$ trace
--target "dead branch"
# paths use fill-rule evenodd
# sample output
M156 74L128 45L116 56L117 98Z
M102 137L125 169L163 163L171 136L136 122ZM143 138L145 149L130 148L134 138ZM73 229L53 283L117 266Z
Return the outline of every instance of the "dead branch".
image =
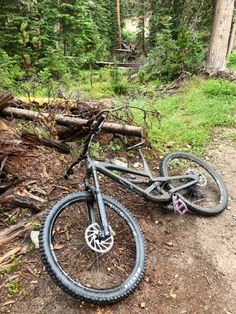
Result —
M8 106L9 106L9 101L13 100L13 97L11 93L5 93L7 94L0 95L0 110Z
M32 222L33 221L36 219L40 219L44 213L45 212L41 212L33 216L32 221L31 221L18 223L18 224L11 226L7 228L2 231L0 231L0 246L7 244L11 242L17 238L27 238L30 234L31 230L33 229L32 224Z
M33 144L39 146L39 145L43 145L49 147L56 148L59 152L66 153L71 153L70 146L61 142L53 140L48 138L42 137L40 137L36 134L28 132L23 131L21 134L21 136L25 145L31 145Z
M21 251L21 247L17 246L19 247L16 247L12 249L6 253L2 256L0 258L0 267L2 267L3 262L9 261L9 259L20 251Z
M102 130L109 133L127 135L140 137L144 137L144 132L143 128L135 126L127 125L123 125L112 123L107 123L105 122L102 127ZM39 113L29 110L20 109L16 108L8 107L2 110L1 113L6 116L10 116L30 120L35 120L37 121L43 118L47 119L49 115L48 113ZM80 127L82 129L86 129L90 121L85 119L71 117L59 114L55 114L55 120L59 125L68 126Z

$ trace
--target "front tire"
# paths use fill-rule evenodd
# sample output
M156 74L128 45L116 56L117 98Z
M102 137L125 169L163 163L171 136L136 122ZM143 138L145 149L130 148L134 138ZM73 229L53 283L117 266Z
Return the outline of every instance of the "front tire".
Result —
M43 223L40 233L40 251L42 259L47 271L55 282L67 293L74 297L96 303L110 303L115 302L125 297L135 289L143 277L146 263L146 249L143 236L139 225L129 211L116 201L107 196L103 195L103 199L108 220L114 239L114 243L111 249L107 252L102 254L92 250L86 242L85 236L86 230L90 223L87 210L87 202L93 201L93 196L89 193L85 192L69 194L55 204L48 213ZM99 222L99 216L95 201L94 201L94 206L96 214L96 221Z
M183 200L189 209L198 214L208 216L212 216L220 213L226 208L228 201L228 195L226 187L220 175L205 161L188 153L182 152L173 152L163 158L160 165L160 170L161 176L169 176L186 175L190 171L198 173L201 179L199 183L195 185L175 193L179 198ZM171 189L188 182L183 179L177 180L167 183L167 189Z

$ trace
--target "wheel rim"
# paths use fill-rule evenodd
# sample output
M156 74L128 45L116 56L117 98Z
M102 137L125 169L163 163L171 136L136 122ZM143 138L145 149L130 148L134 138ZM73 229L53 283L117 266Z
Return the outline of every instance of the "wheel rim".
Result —
M63 273L75 283L91 289L111 289L119 285L126 280L134 268L137 256L136 247L137 246L135 233L130 223L116 207L105 201L106 211L112 232L112 244L106 252L97 252L90 247L86 240L86 233L90 224L88 218L86 200L82 200L70 204L64 207L54 220L50 236L50 242L54 260L63 271ZM98 212L95 204L96 220L99 221Z
M166 163L166 176L173 176L190 174L194 174L199 176L199 182L196 184L184 190L178 191L177 195L186 202L187 205L210 210L218 207L222 200L221 189L215 176L209 168L199 161L197 161L188 156L181 155L170 158ZM188 179L182 179L180 180L171 181L169 185L170 188L175 188L188 182Z

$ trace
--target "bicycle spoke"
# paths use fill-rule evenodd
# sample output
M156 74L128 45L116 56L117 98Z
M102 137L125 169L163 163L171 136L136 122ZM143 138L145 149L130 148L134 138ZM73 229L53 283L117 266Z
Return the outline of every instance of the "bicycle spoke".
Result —
M75 281L84 282L85 285L93 287L101 286L114 285L119 281L123 280L133 267L134 260L136 259L136 248L134 240L133 232L128 225L118 213L108 207L107 215L111 228L114 233L114 242L113 246L108 252L100 254L89 248L85 240L85 231L88 226L88 214L86 214L87 209L85 202L78 205L73 204L70 208L64 210L60 218L55 222L54 230L53 245L63 246L62 248L54 251L57 259L61 266ZM95 206L96 220L99 221L97 206ZM101 249L107 247L101 243ZM68 242L68 237L71 238Z

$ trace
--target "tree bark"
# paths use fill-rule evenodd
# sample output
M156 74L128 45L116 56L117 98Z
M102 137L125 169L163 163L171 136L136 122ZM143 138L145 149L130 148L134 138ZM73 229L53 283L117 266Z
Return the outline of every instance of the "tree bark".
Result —
M118 34L118 46L120 50L122 48L122 44L121 29L121 25L120 10L120 0L117 0L117 18Z
M215 73L223 71L226 69L226 58L228 47L230 33L232 21L234 6L234 0L217 0L215 11L212 34L208 53L208 57L206 67L206 71L210 73Z
M231 30L229 42L227 55L228 53L229 55L232 51L234 46L234 42L236 30L236 22L233 22Z
M102 130L109 133L113 133L132 136L143 137L145 133L143 128L135 126L128 125L124 125L112 123L107 123L105 122L102 126ZM14 117L23 118L29 120L34 120L47 119L49 115L48 113L39 113L29 110L20 109L16 108L8 107L2 110L1 113L6 116L10 116ZM55 116L55 121L60 125L74 127L72 126L79 127L86 129L89 125L88 124L89 120L61 115L60 113Z

